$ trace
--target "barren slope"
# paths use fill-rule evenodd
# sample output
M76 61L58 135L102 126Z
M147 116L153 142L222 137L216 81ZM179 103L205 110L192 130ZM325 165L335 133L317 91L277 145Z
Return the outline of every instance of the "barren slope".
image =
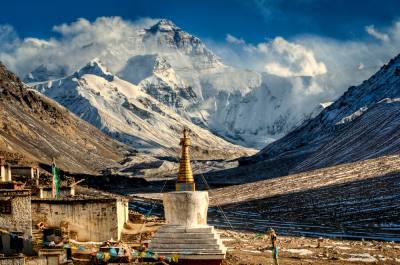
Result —
M241 185L231 186L210 191L211 205L222 205L222 206L234 228L263 231L270 226L277 228L280 233L315 235L374 238L400 241L400 210L400 155L393 155L320 169ZM226 221L217 214L211 214L211 223L227 226Z
M83 121L55 102L26 87L16 76L0 64L0 111L1 115L0 126L0 151L8 157L23 155L25 160L50 164L52 157L56 158L59 166L72 172L87 172L92 173L102 169L119 160L127 150L124 146L110 139L94 127Z

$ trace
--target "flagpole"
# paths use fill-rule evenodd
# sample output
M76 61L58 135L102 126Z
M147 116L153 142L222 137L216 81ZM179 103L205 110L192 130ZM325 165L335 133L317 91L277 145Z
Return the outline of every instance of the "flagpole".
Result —
M55 182L55 165L56 167L55 163L55 159L53 156L52 161L52 197L54 198L56 197Z
M59 197L59 188L60 182L59 173L59 169L56 167L55 158L53 158L52 167L52 173L53 177L52 186L52 197L58 199Z

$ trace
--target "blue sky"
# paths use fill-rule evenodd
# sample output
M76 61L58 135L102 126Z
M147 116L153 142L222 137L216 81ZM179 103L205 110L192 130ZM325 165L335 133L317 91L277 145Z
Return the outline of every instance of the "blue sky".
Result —
M70 0L66 1L24 0L3 1L0 13L0 24L8 24L12 25L20 37L34 36L40 38L47 38L53 35L52 26L64 23L70 23L81 17L93 21L100 16L120 16L125 19L134 20L141 17L164 18L170 19L187 31L204 39L223 40L227 33L242 38L251 43L257 43L276 36L281 36L285 38L306 34L310 34L342 40L356 40L368 37L364 29L366 25L374 24L377 28L389 25L399 17L400 1L392 0L379 1L375 0L285 0L204 0L200 1L178 0L98 0L94 1Z

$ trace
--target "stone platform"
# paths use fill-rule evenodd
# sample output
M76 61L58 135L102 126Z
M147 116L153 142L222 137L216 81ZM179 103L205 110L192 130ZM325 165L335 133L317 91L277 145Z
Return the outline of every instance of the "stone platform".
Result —
M208 193L203 191L188 192L179 192L167 193L163 195L163 201L166 220L167 224L161 227L154 236L149 246L152 251L160 256L165 256L178 255L179 264L196 264L198 265L205 264L209 265L220 264L225 257L226 249L217 233L212 226L207 226Z

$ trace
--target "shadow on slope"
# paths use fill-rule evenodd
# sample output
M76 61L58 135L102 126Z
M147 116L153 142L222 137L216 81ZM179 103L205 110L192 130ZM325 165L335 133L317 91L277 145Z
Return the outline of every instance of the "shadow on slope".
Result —
M330 136L321 136L323 139L316 139L293 150L288 150L277 156L269 159L265 158L257 162L246 159L241 159L239 168L236 168L205 174L207 180L213 187L243 184L261 180L267 179L339 165L372 159L383 156L400 154L400 101L386 99L369 107L363 114L344 124L338 124L334 132L331 132ZM290 142L296 136L296 131L285 137Z
M366 179L326 186L314 189L310 189L258 199L223 205L222 207L228 219L235 230L265 231L270 227L276 229L278 234L351 238L359 238L400 241L400 210L400 173L396 172ZM225 219L215 209L210 212L209 222L215 226L230 227Z

